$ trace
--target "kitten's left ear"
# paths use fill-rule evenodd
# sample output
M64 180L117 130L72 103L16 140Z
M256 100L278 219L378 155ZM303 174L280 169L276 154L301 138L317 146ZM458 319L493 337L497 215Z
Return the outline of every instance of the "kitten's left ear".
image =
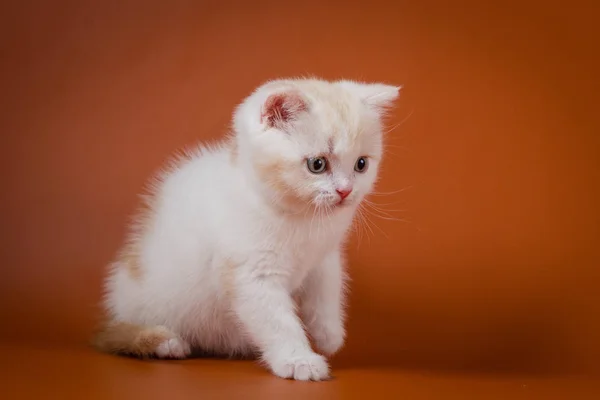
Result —
M308 109L308 104L301 94L295 90L285 90L270 95L262 106L261 121L269 127L273 127L284 131L287 125L295 120L300 114Z
M379 112L381 112L392 106L394 101L398 98L402 86L396 86L379 83L366 84L368 83L360 83L349 81L340 81L339 84L356 94L361 99L363 103Z

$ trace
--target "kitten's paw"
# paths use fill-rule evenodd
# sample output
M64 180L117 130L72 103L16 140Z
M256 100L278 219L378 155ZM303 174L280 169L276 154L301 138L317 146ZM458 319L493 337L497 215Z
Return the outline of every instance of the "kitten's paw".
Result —
M318 349L328 356L332 355L338 352L344 344L345 340L345 331L342 325L338 324L339 325L326 325L312 331L311 334Z
M277 360L271 364L271 368L274 374L282 378L306 381L310 380L315 381L326 380L329 376L329 367L324 357L312 352L307 352L306 354Z
M191 349L190 345L181 339L177 338L170 338L163 341L156 347L155 354L160 358L182 359L185 358L191 354Z

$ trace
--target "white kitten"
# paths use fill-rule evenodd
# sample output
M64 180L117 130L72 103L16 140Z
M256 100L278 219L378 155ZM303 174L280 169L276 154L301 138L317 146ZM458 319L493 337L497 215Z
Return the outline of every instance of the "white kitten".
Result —
M247 356L258 354L275 375L302 380L321 380L329 377L329 368L325 358L312 350L304 326L322 354L334 354L344 344L344 272L342 262L342 245L358 205L373 187L382 155L382 115L398 96L399 87L380 84L364 84L347 81L330 82L314 79L273 80L260 87L239 106L234 115L234 137L211 148L204 147L179 160L157 180L143 210L136 218L128 241L111 267L106 284L105 304L108 320L95 337L94 343L99 350L143 357L184 358L195 348L218 355Z

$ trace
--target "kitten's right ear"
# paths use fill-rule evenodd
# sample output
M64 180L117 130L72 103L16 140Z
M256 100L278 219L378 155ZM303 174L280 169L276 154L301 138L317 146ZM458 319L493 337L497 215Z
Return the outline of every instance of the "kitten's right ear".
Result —
M299 92L292 89L272 94L267 98L263 105L261 113L261 122L270 128L275 128L284 130L287 125L297 119L300 113L307 111L308 105L306 101Z
M402 86L397 86L379 83L362 83L344 80L339 82L341 85L357 95L365 105L379 112L382 112L391 106L398 97Z

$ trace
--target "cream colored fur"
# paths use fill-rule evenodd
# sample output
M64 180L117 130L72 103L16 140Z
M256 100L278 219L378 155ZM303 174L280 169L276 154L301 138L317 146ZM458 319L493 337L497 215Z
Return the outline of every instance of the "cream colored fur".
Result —
M108 321L95 338L96 346L104 351L165 358L184 358L195 348L221 355L258 355L276 376L303 380L322 380L329 376L328 363L323 356L337 352L345 341L343 244L359 203L373 188L382 154L382 115L397 97L400 88L382 84L365 84L346 81L330 82L314 79L290 79L267 82L248 97L235 111L233 140L225 141L213 147L201 147L181 158L157 180L119 256L111 266L106 282L105 305ZM308 169L307 159L323 156L328 170L315 174ZM367 160L367 168L361 172L354 169L360 156ZM311 348L307 333L314 338L318 353ZM342 202L340 194L350 191Z

